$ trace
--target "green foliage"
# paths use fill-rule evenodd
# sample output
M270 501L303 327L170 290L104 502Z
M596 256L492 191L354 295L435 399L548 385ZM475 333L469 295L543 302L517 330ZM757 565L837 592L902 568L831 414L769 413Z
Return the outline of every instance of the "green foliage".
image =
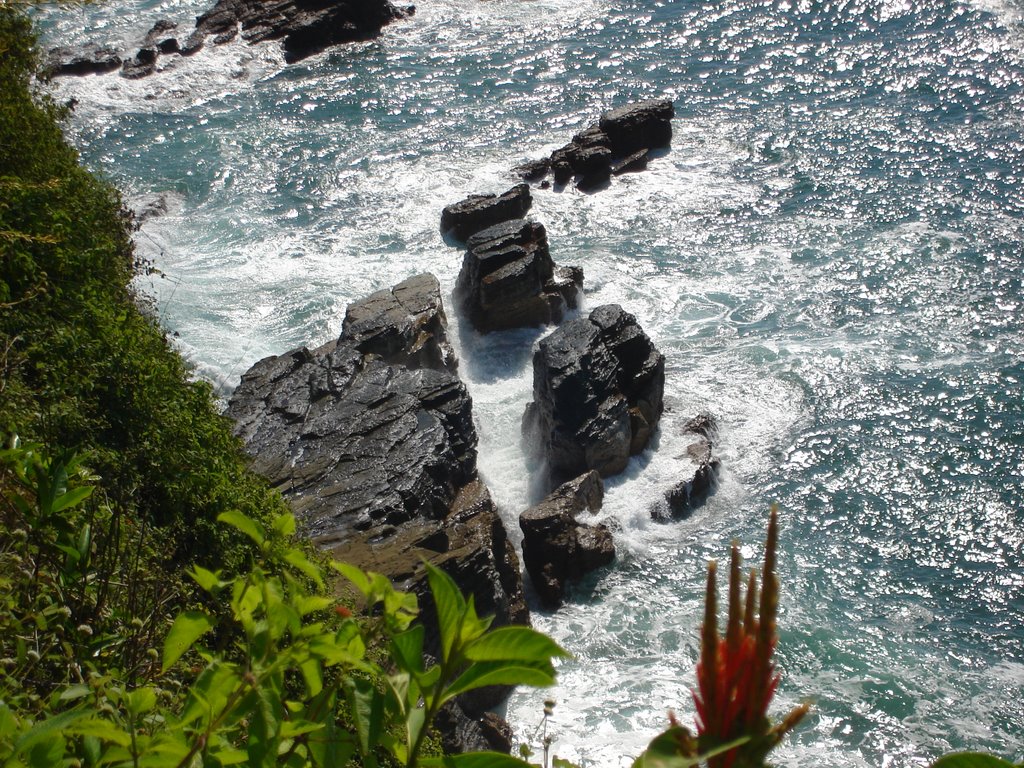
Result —
M325 592L326 574L293 542L294 518L284 512L265 526L233 510L219 519L251 539L253 560L247 571L232 577L196 565L189 575L209 596L209 608L179 612L164 639L161 670L165 675L183 663L196 664L196 681L176 693L160 687L159 675L147 684L137 675L113 675L93 668L87 678L58 688L34 710L12 697L23 669L0 677L0 762L5 766L111 765L180 768L191 765L336 766L354 759L369 767L389 758L402 765L502 766L524 768L529 764L508 756L488 753L421 760L426 736L440 707L459 694L494 682L513 683L527 674L534 685L554 683L553 659L567 655L553 641L526 627L508 627L490 631L490 619L481 619L447 574L427 566L445 649L438 663L426 666L423 654L424 626L412 624L417 616L416 596L396 591L385 577L341 564L334 565L360 592L366 613L361 619ZM92 487L70 478L91 479L76 456L50 460L33 448L15 447L1 454L24 489L9 493L13 505L32 528L38 572L92 581L88 555L74 545L74 521ZM220 630L233 641L228 649L202 643ZM384 665L373 660L367 648L391 648ZM41 659L27 650L18 657L30 663ZM54 629L45 624L35 635L37 641Z
M218 515L233 508L263 524L285 509L279 497L246 470L246 461L226 419L219 415L209 385L190 381L189 370L156 323L139 310L129 284L138 270L131 243L132 223L114 189L79 166L76 152L64 141L60 125L65 112L39 91L34 76L38 62L30 22L23 9L3 2L0 11L0 291L0 435L18 434L42 444L68 446L86 455L99 477L98 492L136 526L162 528L168 574L193 561L215 561L239 567L239 537L215 523Z

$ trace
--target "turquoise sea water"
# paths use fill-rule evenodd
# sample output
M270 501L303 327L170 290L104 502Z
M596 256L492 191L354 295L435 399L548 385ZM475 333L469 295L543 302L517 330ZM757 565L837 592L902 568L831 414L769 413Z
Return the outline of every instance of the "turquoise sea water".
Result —
M56 94L79 100L71 130L87 164L108 174L135 201L168 192L172 213L144 224L137 245L164 274L145 284L185 353L225 395L255 359L336 336L347 302L422 270L433 271L450 292L462 257L437 232L441 207L469 193L507 189L507 167L553 150L608 107L655 95L675 98L674 147L645 171L594 195L537 191L533 215L547 226L555 260L585 268L588 307L616 301L634 313L667 357L669 408L656 446L608 484L605 512L619 526L617 563L576 590L566 608L534 619L577 655L559 670L554 751L592 766L624 766L664 724L669 707L688 720L705 563L738 538L755 561L770 501L783 513L780 708L810 697L814 712L780 753L778 764L796 766L917 766L950 749L985 748L1015 759L1024 758L1024 342L1021 281L1024 264L1024 7L1006 1L784 0L422 0L414 19L388 27L384 37L285 67L275 46L209 48L142 82L107 76L61 81ZM519 417L531 391L530 349L546 330L479 336L452 321L481 436L480 466L511 528L528 495L527 466L518 444ZM647 506L673 482L682 424L700 409L718 416L725 473L717 496L686 522L654 524ZM206 0L112 0L109 5L53 12L45 19L48 42L137 40L159 16L187 22ZM524 691L512 698L507 713L525 740L540 720L542 695Z

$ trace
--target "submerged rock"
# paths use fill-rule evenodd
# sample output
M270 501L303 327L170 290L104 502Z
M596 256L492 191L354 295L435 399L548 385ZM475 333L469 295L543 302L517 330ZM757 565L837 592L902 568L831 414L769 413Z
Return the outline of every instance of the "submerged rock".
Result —
M656 520L684 519L705 502L716 486L721 461L713 455L713 442L717 434L717 426L713 418L706 414L702 414L689 421L682 431L688 443L684 453L676 457L680 479L666 494L664 499L652 507L651 516Z
M559 487L538 504L520 514L520 526L523 532L523 554L524 564L537 593L546 606L553 608L561 605L567 585L579 580L588 573L613 561L615 552L611 533L605 525L589 525L578 521L576 516L585 510L596 513L603 503L603 483L597 471L590 471Z
M542 224L516 218L478 232L470 237L456 286L456 297L473 326L483 332L560 322L567 310L577 306L583 279L582 270L571 267L556 267L551 258L545 229Z
M617 305L604 305L592 311L589 317L569 320L542 341L534 357L534 400L527 407L523 420L523 433L528 451L546 463L549 487L593 468L604 478L624 470L630 457L644 450L663 412L664 359L633 317Z
M400 586L420 593L425 623L432 621L422 560L430 561L450 573L465 592L473 594L482 613L495 612L496 624L528 622L518 560L486 487L477 479L475 430L470 395L455 373L436 279L424 274L352 305L341 339L314 350L302 348L257 362L242 378L226 409L257 470L279 489L294 510L306 535L342 560L386 574Z
M461 201L447 206L443 209L441 219L441 228L443 232L450 232L458 239L464 241L473 234L489 227L507 220L523 218L533 203L528 184L520 184L500 195L472 195Z

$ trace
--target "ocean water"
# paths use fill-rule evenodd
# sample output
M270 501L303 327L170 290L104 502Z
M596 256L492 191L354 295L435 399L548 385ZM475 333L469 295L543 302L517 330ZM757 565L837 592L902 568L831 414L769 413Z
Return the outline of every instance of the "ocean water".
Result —
M782 509L779 711L808 699L813 712L776 754L779 766L924 766L945 750L986 749L1017 760L1024 758L1024 341L1021 286L1024 246L1024 6L995 0L422 0L413 19L390 26L382 37L286 66L277 47L234 43L200 53L140 82L105 76L61 80L55 94L78 102L69 129L87 164L111 177L136 204L162 193L171 211L142 225L137 248L160 271L142 284L198 373L226 395L255 359L336 336L347 302L421 271L432 271L450 293L462 257L437 232L440 209L467 194L507 189L509 166L557 148L606 108L655 95L676 100L673 149L599 194L536 191L533 216L547 226L555 260L585 268L587 308L614 301L632 311L667 357L667 411L655 445L608 485L604 512L617 526L618 561L577 588L559 612L535 612L535 624L573 651L553 692L519 691L507 707L520 738L537 746L543 697L555 697L554 752L588 766L625 766L665 724L669 708L688 721L706 560L724 557L733 538L756 563L770 503ZM531 388L530 350L549 328L479 336L449 313L480 430L480 467L512 531L529 495L529 469L518 443L519 419ZM648 506L674 482L684 421L701 410L718 418L723 475L717 495L685 522L653 523ZM135 41L161 16L187 24L206 0L114 0L108 4L46 12L46 43Z

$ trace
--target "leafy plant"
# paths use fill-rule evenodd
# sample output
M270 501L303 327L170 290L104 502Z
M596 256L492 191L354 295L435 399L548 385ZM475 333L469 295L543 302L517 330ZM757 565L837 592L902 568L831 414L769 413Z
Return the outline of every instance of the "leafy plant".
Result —
M9 695L27 671L22 665L4 677L0 693L0 761L5 765L57 766L77 759L81 764L181 768L192 765L335 766L354 758L369 767L386 758L403 765L474 765L485 759L489 765L526 766L510 756L485 753L444 758L422 758L427 735L439 708L456 697L483 686L509 684L551 685L555 678L554 659L567 655L552 640L526 627L490 628L491 619L478 617L471 598L465 600L448 574L428 565L428 578L436 607L441 653L436 663L428 664L423 655L424 626L417 623L416 596L396 591L386 577L339 563L331 563L359 592L365 613L359 617L327 592L327 572L294 542L295 518L283 512L267 526L234 510L219 517L251 543L252 563L244 573L233 577L195 565L187 574L208 597L206 606L179 612L165 635L160 655L162 676L147 682L135 675L91 665L86 676L56 690L32 712ZM26 537L49 541L36 551L65 556L54 563L55 572L89 580L89 539L71 535L82 503L93 492L90 485L69 482L72 475L89 479L78 458L50 459L37 449L18 446L0 455L11 466L19 488L7 492L31 532ZM195 682L175 693L171 673L184 664L196 672ZM18 657L31 665L44 656L27 648ZM51 625L36 623L37 637L52 640ZM368 648L387 648L384 661L376 661ZM49 570L40 555L40 574Z

